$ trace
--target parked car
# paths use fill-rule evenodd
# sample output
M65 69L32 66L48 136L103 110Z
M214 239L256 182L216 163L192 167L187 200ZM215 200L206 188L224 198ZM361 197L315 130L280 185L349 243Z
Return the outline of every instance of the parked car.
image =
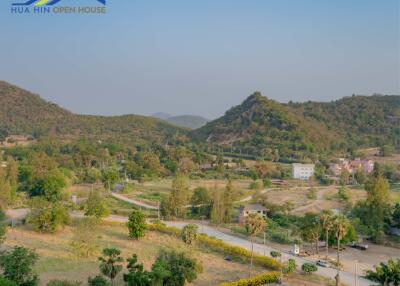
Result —
M316 266L317 264L318 266L326 268L329 267L329 263L325 261L321 260L319 260L316 262Z
M354 248L362 250L367 250L368 248L368 244L367 244L352 242L349 246L353 248Z

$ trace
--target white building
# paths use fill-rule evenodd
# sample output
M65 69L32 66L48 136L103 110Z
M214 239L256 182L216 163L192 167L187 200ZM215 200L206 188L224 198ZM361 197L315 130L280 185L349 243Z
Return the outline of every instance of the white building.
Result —
M314 175L315 167L315 165L313 164L307 164L293 163L292 166L292 178L297 179L307 180Z

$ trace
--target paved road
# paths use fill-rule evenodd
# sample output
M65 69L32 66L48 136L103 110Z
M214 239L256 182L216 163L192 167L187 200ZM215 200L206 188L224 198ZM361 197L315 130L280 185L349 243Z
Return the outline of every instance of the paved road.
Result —
M204 233L208 235L222 240L223 241L232 245L239 246L248 250L251 250L251 245L250 241L222 232L215 228L209 226L196 223L199 227L199 232ZM340 271L341 282L346 284L350 286L355 286L355 275L352 273ZM278 250L271 247L262 245L263 244L254 243L254 251L260 255L269 254L273 250ZM318 267L317 274L329 278L334 278L337 272L337 269ZM301 265L306 262L313 262L313 261L291 255L290 253L283 253L281 258L285 261L291 258L296 260L297 265ZM189 222L175 221L163 222L169 226L173 226L179 228L181 228ZM368 286L373 283L359 276L357 278L357 286ZM281 252L280 250L277 251Z
M148 209L155 210L159 209L155 206L147 204L138 200L131 199L124 196L120 194L118 194L114 192L112 192L111 195L116 198L123 201Z

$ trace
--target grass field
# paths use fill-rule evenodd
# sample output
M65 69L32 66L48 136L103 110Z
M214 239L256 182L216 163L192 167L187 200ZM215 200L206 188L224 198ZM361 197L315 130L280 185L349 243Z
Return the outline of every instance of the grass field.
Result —
M19 245L33 249L40 255L40 259L35 269L40 273L41 285L45 285L49 280L56 279L64 279L81 281L86 284L87 276L99 274L98 267L97 256L102 248L107 247L117 247L121 250L125 258L129 257L135 252L138 256L139 261L143 262L146 269L150 269L156 257L159 250L164 247L182 250L188 250L183 242L173 237L155 232L148 232L145 238L135 241L128 239L127 230L125 226L119 226L101 225L96 233L97 236L98 254L90 258L78 258L71 244L71 240L73 236L73 227L67 227L62 231L56 234L41 234L30 230L28 226L23 226L9 230L5 243L5 247L10 247L15 245ZM221 282L226 281L231 281L246 277L248 274L248 265L237 262L229 262L224 260L222 256L202 248L194 251L194 256L202 262L204 270L191 285L216 285ZM123 285L122 279L122 275L119 275L116 285ZM256 266L255 273L261 272L264 270Z

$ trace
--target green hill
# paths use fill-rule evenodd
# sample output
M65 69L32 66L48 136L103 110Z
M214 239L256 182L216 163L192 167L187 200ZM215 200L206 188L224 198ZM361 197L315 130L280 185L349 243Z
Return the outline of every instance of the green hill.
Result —
M66 138L84 137L107 138L118 136L118 139L125 139L133 141L142 140L159 142L163 141L166 137L172 136L178 133L185 133L185 130L167 123L167 122L150 117L134 115L112 116L104 116L78 115L64 109L53 103L48 102L36 95L10 84L0 81L0 130L4 131L10 134L21 134L32 135L36 137L44 135L51 135L62 136Z
M190 115L182 115L180 116L172 116L166 119L166 121L174 125L179 126L185 127L191 129L196 129L201 127L205 125L208 121L208 120L200 116Z
M399 146L400 135L399 112L400 96L373 96L369 97L361 96L347 97L340 100L328 103L317 103L313 102L282 104L264 97L259 93L254 93L241 104L228 110L225 115L192 132L190 136L199 142L205 142L227 148L231 148L231 152L287 161L315 159L316 154L327 154L362 146L378 146L384 144Z

